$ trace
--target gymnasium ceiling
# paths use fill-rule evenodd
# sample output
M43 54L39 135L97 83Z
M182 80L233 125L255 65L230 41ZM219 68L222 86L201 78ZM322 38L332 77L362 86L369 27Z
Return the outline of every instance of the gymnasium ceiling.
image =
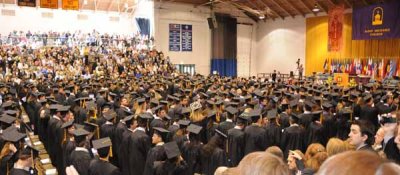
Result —
M213 6L216 12L224 11L229 8L231 10L233 9L246 15L256 21L258 21L260 16L261 15L265 16L265 19L275 19L279 18L283 19L289 17L291 18L295 16L304 16L308 14L312 14L316 15L317 13L326 12L335 5L343 4L347 10L348 8L364 6L385 1L393 1L391 0L153 0L156 2L163 3L167 2L174 3L179 3L190 4L196 7L211 8L210 1L213 1ZM85 10L122 12L132 13L135 9L139 0L80 0L80 9ZM17 0L0 0L0 3L5 4L15 4ZM320 8L320 12L314 12L312 10L316 4ZM59 7L61 7L61 0L59 0ZM40 0L37 0L39 5Z

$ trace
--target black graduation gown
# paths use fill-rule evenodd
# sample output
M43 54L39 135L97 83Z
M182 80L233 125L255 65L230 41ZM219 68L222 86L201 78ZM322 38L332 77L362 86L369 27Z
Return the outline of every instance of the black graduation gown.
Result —
M144 171L145 164L147 156L147 154L151 147L151 139L145 132L140 130L137 130L131 134L130 137L130 141L128 145L126 145L128 148L128 159L124 159L129 162L128 173L127 175L142 175Z
M233 128L229 130L228 131L228 156L228 166L231 167L236 167L244 156L245 140L245 136L244 132L240 129Z
M281 131L282 130L290 126L289 120L290 116L289 115L285 113L281 113L280 115L279 122L281 127Z
M16 158L15 154L13 155L8 155L3 157L0 161L0 174L2 174L6 175L7 169L10 170L12 169Z
M219 128L218 127L218 124L214 122L210 125L212 126L207 127L206 132L207 130L207 136L206 134L207 138L207 142L213 137L215 133L215 129Z
M122 175L122 174L119 169L119 168L108 162L103 160L97 159L92 159L89 166L89 175Z
M222 131L224 134L228 134L228 130L229 130L235 127L235 124L233 122L227 121L223 121L225 122L221 122L218 126L218 130Z
M29 171L28 171L21 169L17 169L13 168L12 170L11 168L10 175L30 175Z
M115 128L114 124L110 124L106 123L102 125L101 124L100 131L100 138L110 137L109 138L111 139L112 143L112 145L116 146L115 132L116 128ZM109 160L113 165L118 166L118 159L117 152L118 152L116 148L118 147L112 148L113 156L109 158Z
M221 166L227 166L226 153L223 149L216 147L218 148L215 148L211 156L209 155L201 154L201 169L202 173L200 174L210 175L214 175L216 169Z
M75 106L74 113L75 118L75 123L83 125L84 123L87 119L87 110L82 108L82 107L77 106L76 108Z
M369 121L372 124L377 128L379 127L378 114L379 112L377 108L376 107L366 106L368 105L364 106L361 109L360 119L363 120Z
M89 166L92 159L89 153L89 152L79 150L75 149L71 154L70 159L71 157L71 165L73 165L79 174L80 175L88 175Z
M64 165L63 170L65 171L66 166L72 165L71 164L71 157L70 157L72 152L75 150L76 146L75 142L70 140L63 144L63 151Z
M400 151L397 147L396 143L394 141L395 137L394 137L390 139L389 140L386 144L384 148L384 151L387 157L387 159L394 161L398 164L400 163Z
M337 134L337 128L335 118L334 116L329 114L330 113L323 113L323 119L322 123L323 127L323 132L324 136L323 139L326 139L322 141L323 146L324 145L326 145L329 139L336 136Z
M184 174L188 175L192 175L195 173L200 173L201 171L201 149L203 145L201 144L194 145L190 143L187 142L183 147L182 152L182 156L185 161L186 161L188 167L185 172Z
M37 131L38 129L38 135L40 140L44 143L45 147L47 147L48 137L48 122L50 118L50 112L48 108L42 107L39 111L39 115L38 126Z
M322 124L316 122L312 122L309 126L309 127L307 131L307 145L310 145L312 143L321 143L322 145L324 139L323 128Z
M298 149L302 151L303 152L305 152L306 146L305 132L304 128L301 127L297 125L293 125L285 129L282 135L281 144L281 148L286 158L288 155L289 150L294 150Z
M153 175L154 173L154 162L158 161L162 161L166 159L167 158L165 154L164 147L160 145L161 146L156 146L150 149L150 150L147 155L144 171L144 175Z
M267 148L271 146L280 146L281 137L282 133L281 127L275 123L269 123L265 128L265 134L264 138L265 144L265 148Z
M57 128L61 128L62 124L62 121L59 120L53 117L49 119L48 130L49 138L52 138L48 140L48 145L47 150L54 166L56 166L57 165L56 156L61 154L56 154L59 153L60 141L61 140L60 135L61 134L57 133Z
M348 136L348 135L350 132L351 123L350 123L348 118L344 117L339 113L337 116L336 123L335 125L337 126L337 137L342 140L347 140Z
M118 148L119 155L118 158L118 162L120 166L119 166L121 170L124 175L129 174L129 167L130 165L128 160L129 156L129 145L131 141L131 134L133 134L134 133L130 130L126 129L123 133L121 139L121 143L119 147Z
M246 127L244 132L245 134L245 155L246 155L253 152L259 151L263 151L265 150L265 146L264 137L265 131L263 128L256 125L251 125L247 127Z
M300 114L299 117L300 118L299 123L300 125L305 126L303 127L307 130L309 126L312 121L313 116L312 114L308 114L302 113L304 114Z
M188 168L186 162L184 161L179 161L181 162L177 165L176 163L172 163L167 161L162 161L164 162L156 162L155 165L155 175L188 175L184 173L187 169Z

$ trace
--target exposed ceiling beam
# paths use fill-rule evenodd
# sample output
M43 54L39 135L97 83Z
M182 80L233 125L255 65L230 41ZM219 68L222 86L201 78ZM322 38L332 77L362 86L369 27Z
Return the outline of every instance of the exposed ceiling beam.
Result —
M318 14L314 12L303 0L299 0L303 6L307 8L309 12L313 13L315 17L317 15Z
M352 6L352 5L348 0L344 0L344 2L347 6L351 8Z
M335 3L331 0L327 0L330 4L334 5L338 5Z
M271 1L276 5L282 10L286 13L293 18L294 18L294 15L291 14L284 8L274 0Z
M325 12L328 13L328 10L324 7L322 5L319 1L316 1L317 5Z
M262 0L256 0L259 2L262 4L263 4L263 5L266 9L270 9L272 13L274 13L283 20L284 20L284 16L281 15L271 8Z
M111 7L112 7L113 3L115 0L110 0L109 5L108 3L107 11L110 11Z
M305 14L299 9L291 2L288 1L290 0L285 0L289 5L292 9L293 9L298 13L302 15L304 18L305 16Z
M253 1L248 1L249 5L250 3L251 8L261 10L259 11L263 11L256 6L258 5L255 5ZM276 18L268 14L268 12L265 13L266 18L263 20L267 20L265 19L269 17L274 21L275 19ZM277 16L279 16L278 14Z

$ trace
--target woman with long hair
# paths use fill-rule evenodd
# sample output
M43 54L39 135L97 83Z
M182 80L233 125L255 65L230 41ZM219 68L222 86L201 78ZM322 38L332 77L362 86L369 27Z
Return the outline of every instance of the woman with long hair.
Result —
M202 147L201 152L201 173L204 174L209 175L213 175L216 169L221 166L227 166L226 153L223 149L224 145L224 138L221 136L216 134L211 138L207 144Z

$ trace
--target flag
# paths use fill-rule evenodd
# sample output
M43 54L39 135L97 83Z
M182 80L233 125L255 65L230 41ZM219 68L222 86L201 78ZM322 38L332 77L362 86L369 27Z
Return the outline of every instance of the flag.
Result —
M324 66L323 65L324 70L328 70L328 61L329 60L325 59Z
M396 71L397 65L397 61L395 60L390 60L390 64L388 68L389 69L388 72L388 77L386 78L390 78L394 76Z

